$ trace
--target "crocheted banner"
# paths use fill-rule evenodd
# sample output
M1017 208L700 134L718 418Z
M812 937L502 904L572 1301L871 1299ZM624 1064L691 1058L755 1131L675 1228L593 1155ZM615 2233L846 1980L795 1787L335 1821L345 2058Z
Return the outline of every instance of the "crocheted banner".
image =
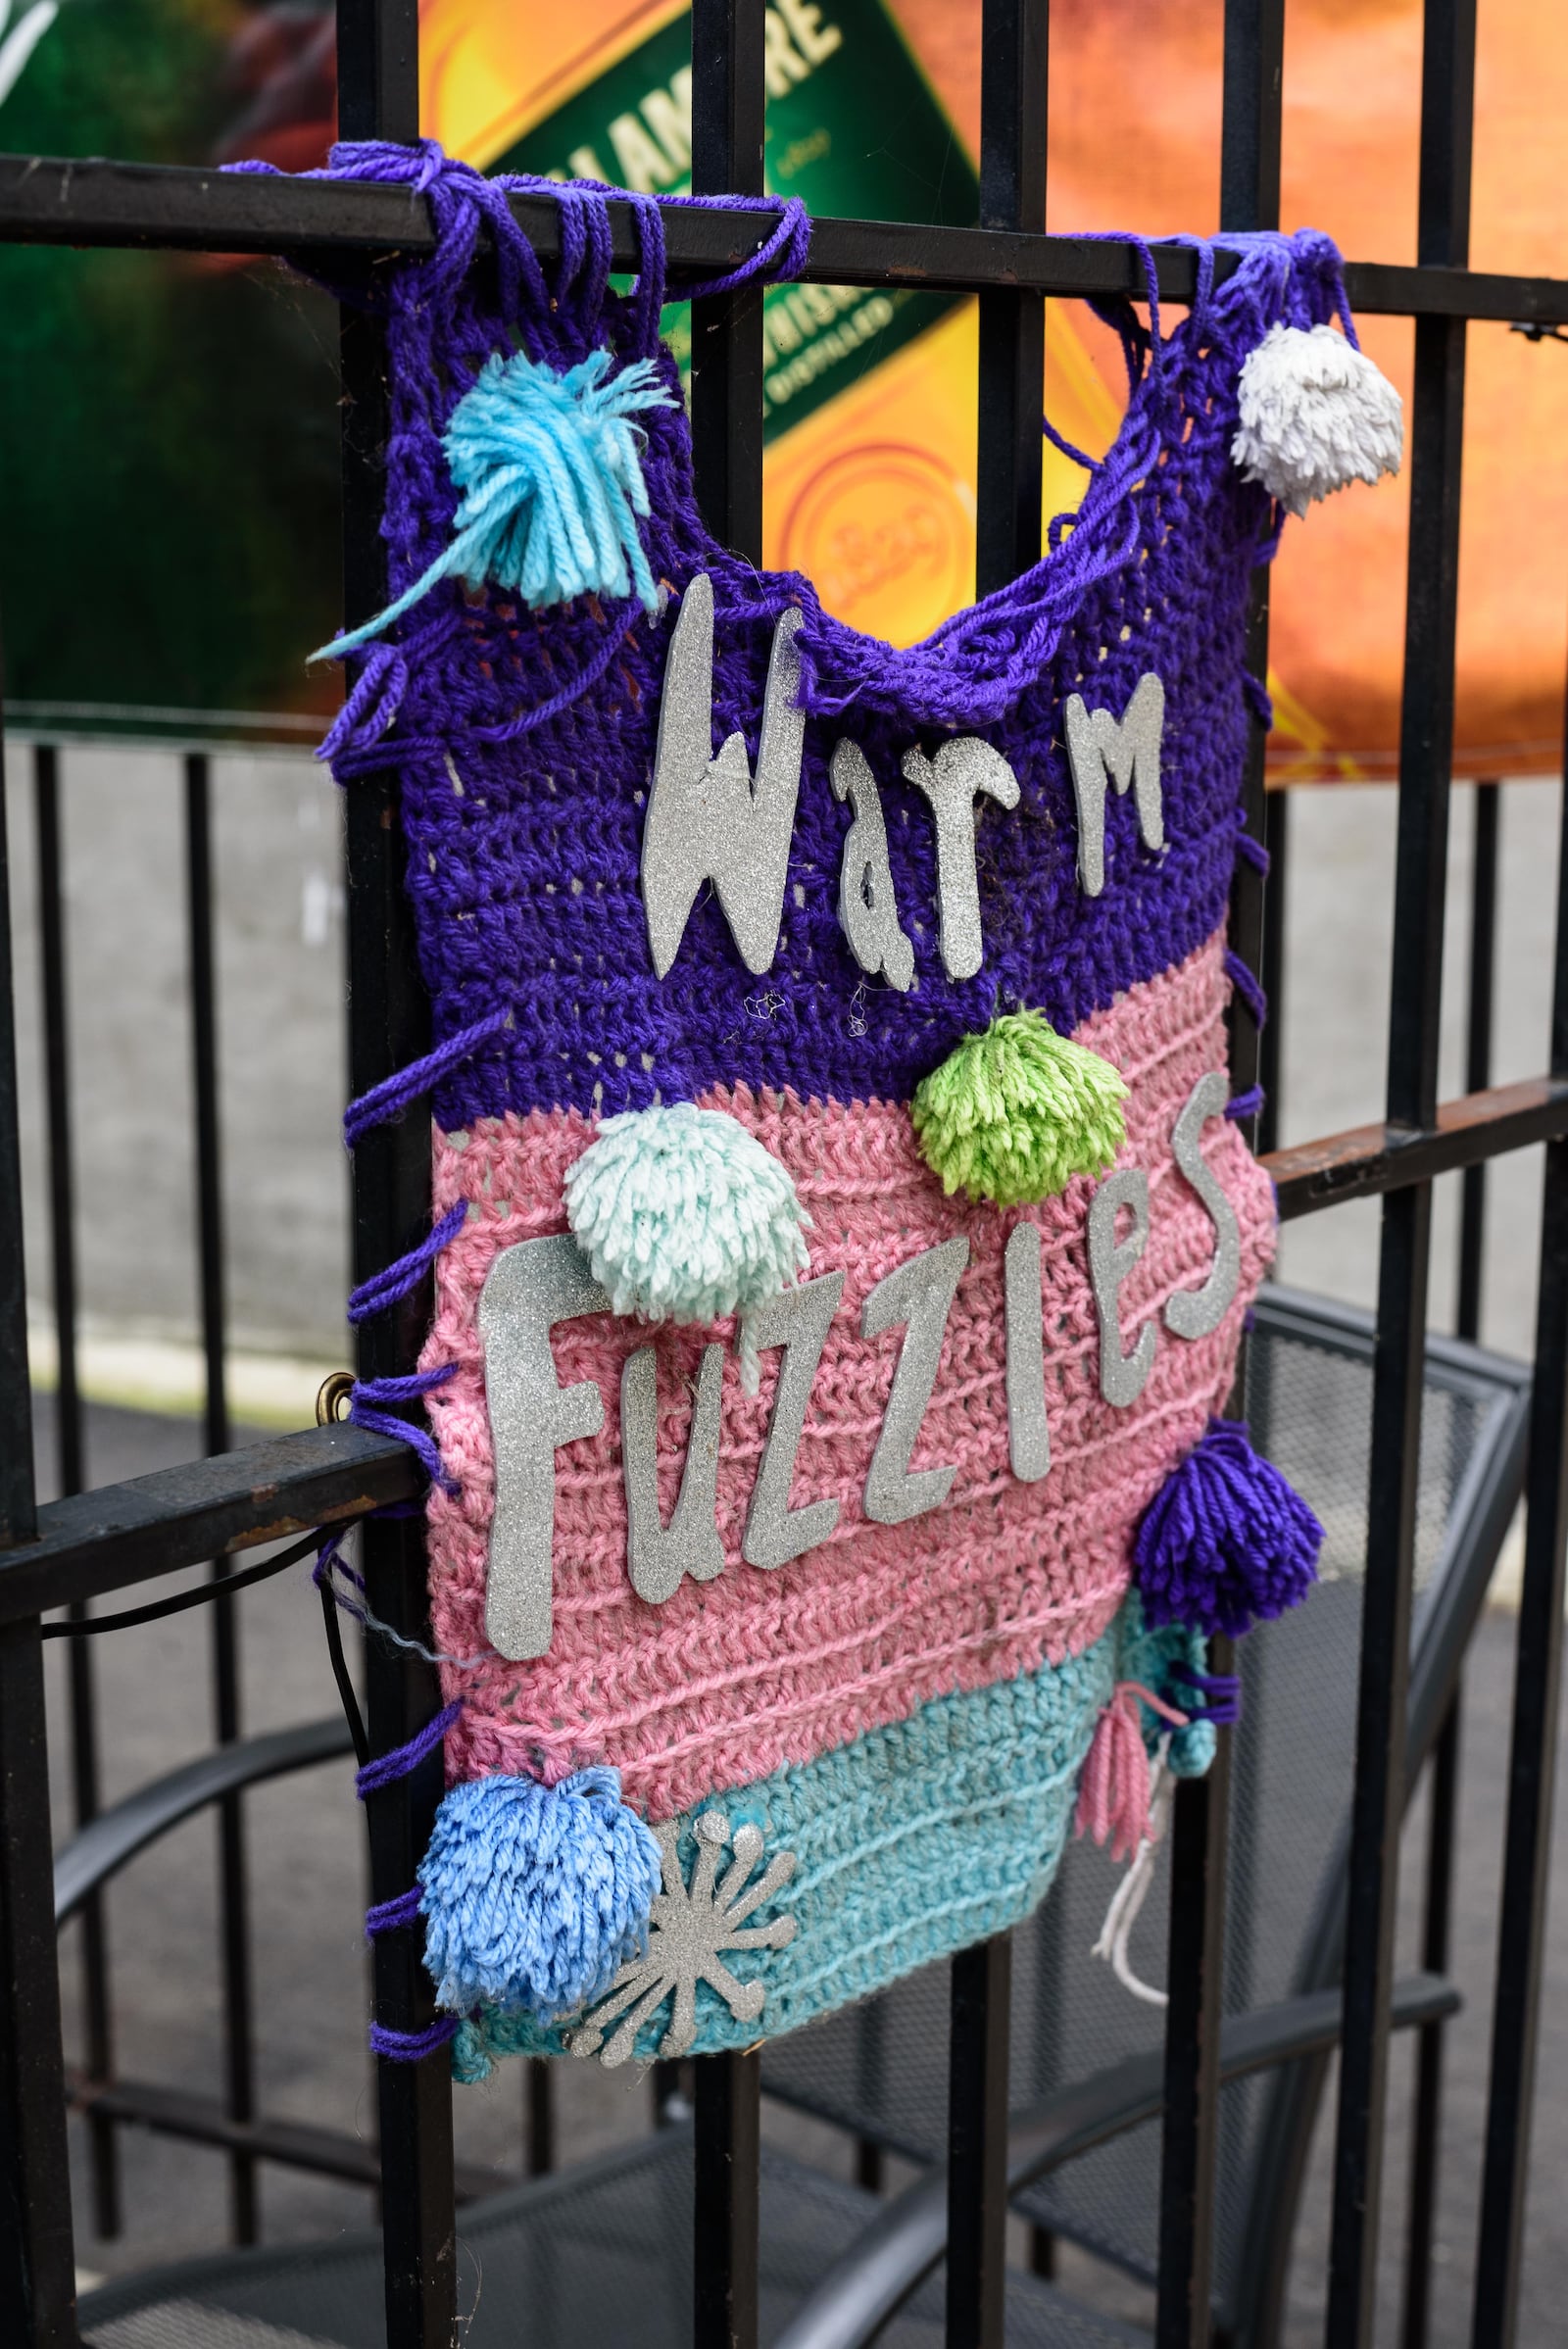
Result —
M335 168L426 186L441 225L439 254L392 280L387 612L334 647L359 672L332 742L339 776L396 767L436 1051L351 1113L351 1134L434 1086L433 1235L356 1300L373 1312L434 1263L438 1306L417 1382L429 1409L431 1615L446 1681L449 1793L420 1872L417 1915L465 2077L512 2048L624 2057L750 2044L1026 1915L1051 1882L1077 1790L1079 1826L1131 1857L1152 1836L1151 1769L1201 1770L1230 1699L1203 1672L1205 1637L1294 1604L1310 1583L1322 1529L1223 1412L1275 1220L1226 1079L1226 1003L1257 985L1224 946L1244 759L1260 690L1243 668L1249 580L1291 509L1398 461L1398 402L1356 349L1327 240L1258 238L1218 292L1205 247L1194 312L1166 338L1144 247L1151 316L1107 304L1129 362L1128 415L1070 529L1038 567L903 653L830 619L805 576L758 572L711 541L697 513L673 357L659 344L662 229L642 200L643 273L627 296L610 290L604 196L561 186L564 262L548 279L491 183L438 154L341 148ZM800 268L808 224L786 207L762 253L774 272ZM498 266L468 269L483 221Z

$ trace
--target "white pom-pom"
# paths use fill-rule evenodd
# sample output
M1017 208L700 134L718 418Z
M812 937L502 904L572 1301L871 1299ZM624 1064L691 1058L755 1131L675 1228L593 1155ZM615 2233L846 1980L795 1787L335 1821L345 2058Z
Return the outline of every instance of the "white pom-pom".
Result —
M1372 361L1327 324L1308 331L1276 323L1243 363L1239 382L1239 425L1231 453L1247 480L1259 483L1294 515L1303 515L1311 503L1356 480L1370 483L1398 470L1402 450L1402 403L1398 393Z
M678 1103L612 1116L600 1125L596 1140L566 1173L564 1189L568 1222L616 1314L705 1324L760 1302L796 1281L808 1262L803 1228L809 1224L788 1170L738 1120L725 1113Z

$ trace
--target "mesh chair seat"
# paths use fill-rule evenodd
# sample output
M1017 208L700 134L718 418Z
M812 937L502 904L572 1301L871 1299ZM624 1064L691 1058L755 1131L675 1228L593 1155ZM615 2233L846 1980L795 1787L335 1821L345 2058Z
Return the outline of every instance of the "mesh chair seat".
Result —
M466 2349L689 2349L692 2327L693 2140L682 2126L559 2175L469 2206L460 2216L458 2296ZM80 2315L84 2349L385 2349L380 2235L370 2228L315 2246L211 2256L102 2288L83 2299ZM770 2343L830 2262L847 2250L876 2213L876 2200L768 2148L761 2163L760 2339ZM1143 2337L1109 2319L1093 2317L1032 2276L1008 2277L1007 2343L1021 2349L1126 2349ZM944 2332L941 2277L924 2288L881 2336L891 2349L941 2349Z

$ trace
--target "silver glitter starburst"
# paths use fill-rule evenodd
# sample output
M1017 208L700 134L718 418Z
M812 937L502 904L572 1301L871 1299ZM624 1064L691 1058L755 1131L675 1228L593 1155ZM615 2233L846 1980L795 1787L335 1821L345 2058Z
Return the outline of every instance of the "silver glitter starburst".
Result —
M599 2056L605 2068L616 2067L630 2055L639 2031L673 1993L673 2015L659 2051L666 2060L688 2052L697 2035L696 1988L705 1980L739 2021L754 2021L762 2011L765 1993L761 1982L741 1982L722 1962L723 1951L784 1947L795 1937L796 1920L786 1915L753 1929L744 1920L777 1893L795 1872L794 1853L774 1853L762 1874L752 1881L765 1841L758 1826L743 1823L731 1836L728 1819L710 1809L694 1822L698 1850L688 1888L679 1861L677 1822L668 1822L654 1829L662 1849L663 1889L652 1904L648 1952L623 1964L604 1997L567 2035L568 2048L577 2057ZM716 1874L725 1844L732 1844L733 1858L721 1879Z

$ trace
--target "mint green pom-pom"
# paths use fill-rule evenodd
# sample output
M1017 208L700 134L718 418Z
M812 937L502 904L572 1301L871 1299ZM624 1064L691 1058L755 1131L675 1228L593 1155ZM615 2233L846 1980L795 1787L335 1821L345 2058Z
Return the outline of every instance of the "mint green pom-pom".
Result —
M595 1141L567 1172L564 1188L568 1222L615 1314L705 1325L762 1301L796 1281L808 1262L804 1231L809 1224L788 1170L738 1121L724 1112L678 1104L614 1115L601 1123Z
M1055 1034L1042 1013L1028 1010L998 1016L983 1033L966 1038L916 1089L911 1114L921 1152L950 1195L956 1191L1005 1206L1036 1202L1060 1193L1075 1174L1098 1174L1112 1165L1125 1141L1124 1101L1129 1090L1116 1067L1095 1053Z

